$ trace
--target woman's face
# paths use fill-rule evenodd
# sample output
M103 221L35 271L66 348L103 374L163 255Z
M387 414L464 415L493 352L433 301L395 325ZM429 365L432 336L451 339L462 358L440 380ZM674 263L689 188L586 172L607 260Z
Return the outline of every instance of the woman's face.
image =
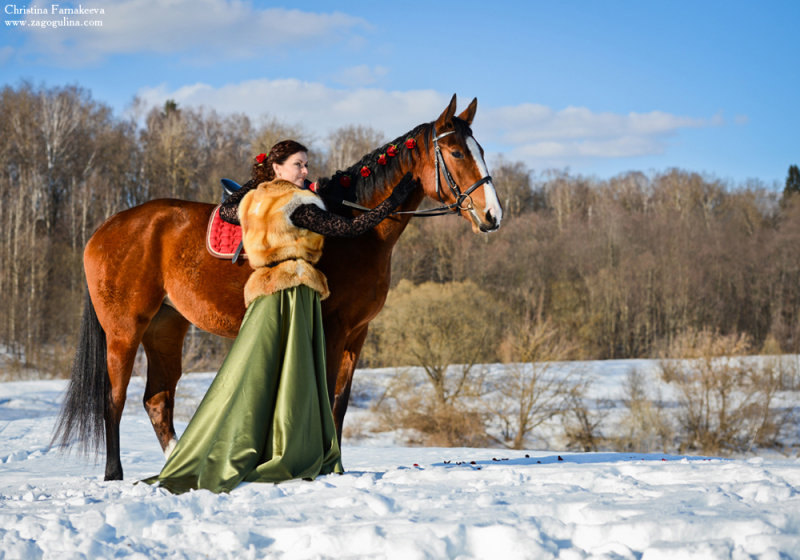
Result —
M302 187L305 179L308 174L308 157L306 152L297 152L286 159L283 164L279 164L273 163L273 168L276 179L282 179L291 182L298 186Z

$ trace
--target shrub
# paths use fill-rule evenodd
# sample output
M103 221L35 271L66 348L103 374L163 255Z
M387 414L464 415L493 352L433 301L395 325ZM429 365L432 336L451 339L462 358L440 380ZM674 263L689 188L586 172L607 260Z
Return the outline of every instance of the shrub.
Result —
M598 430L607 415L607 408L610 408L609 403L602 401L598 401L593 411L589 406L584 396L590 383L585 381L576 385L569 391L566 411L562 416L562 420L566 442L568 449L576 449L587 452L597 451L605 439Z
M782 424L770 406L780 385L780 377L770 365L760 367L742 358L751 348L749 340L743 335L723 335L708 330L688 331L676 339L671 350L672 355L684 355L687 361L663 361L661 367L663 379L675 385L679 393L678 423L680 430L680 450L699 450L705 453L722 454L747 451L756 445L774 440Z
M436 401L448 405L463 395L474 391L476 383L474 366L480 362L488 363L496 361L497 351L502 331L502 305L493 296L470 281L439 284L428 281L419 285L403 280L388 295L384 309L372 324L373 340L368 346L366 359L373 365L406 365L422 367L434 391Z

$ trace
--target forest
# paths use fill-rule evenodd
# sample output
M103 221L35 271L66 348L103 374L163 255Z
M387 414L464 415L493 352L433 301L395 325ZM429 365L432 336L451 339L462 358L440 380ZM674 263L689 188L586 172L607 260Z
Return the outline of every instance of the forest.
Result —
M400 334L424 331L413 326L421 314L446 331L460 333L461 349L444 360L478 362L525 361L517 341L537 325L545 325L567 350L562 356L577 359L672 357L688 333L714 333L743 340L747 353L797 353L800 349L800 196L800 175L790 161L785 190L753 180L736 186L692 170L631 171L608 179L581 176L566 170L531 170L522 163L500 157L487 161L506 214L501 229L489 235L477 235L458 217L413 220L394 251L390 297L366 344L360 365L374 367L415 360L414 340ZM0 306L0 346L23 368L34 368L53 378L68 375L86 291L81 259L83 247L97 226L114 213L154 198L165 197L213 202L220 200L220 177L247 180L252 158L282 138L295 138L310 148L311 176L328 176L386 141L378 131L358 125L343 127L324 137L273 116L222 115L210 110L179 107L173 101L152 110L135 101L124 118L77 85L47 87L23 83L0 90ZM229 342L192 329L186 341L185 371L216 368ZM428 348L449 347L450 341L428 338Z

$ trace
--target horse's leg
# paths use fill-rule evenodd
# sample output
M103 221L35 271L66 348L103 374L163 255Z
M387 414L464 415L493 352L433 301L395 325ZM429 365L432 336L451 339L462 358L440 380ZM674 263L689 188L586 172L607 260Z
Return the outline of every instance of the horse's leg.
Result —
M168 457L177 442L173 420L175 389L182 372L181 361L183 342L190 323L170 306L163 304L152 320L144 334L142 341L147 357L147 379L143 402L157 437L164 453Z
M135 290L115 285L116 291L103 292L103 281L108 275L98 278L87 265L87 281L90 287L90 293L95 292L92 300L96 310L98 319L106 334L108 376L110 384L107 411L105 416L106 446L107 447L105 480L122 480L123 472L120 457L120 434L119 427L126 399L126 395L138 347L150 322L155 315L163 298L163 293L157 284L140 282ZM126 298L118 297L117 293L126 293ZM111 293L114 297L108 297L107 293Z
M106 457L105 480L123 480L123 473L120 456L120 422L125 403L127 390L139 342L139 337L115 337L107 334L107 353L108 373L110 384L110 391L108 403L108 411L105 417L106 445Z
M332 387L336 389L331 396L333 413L339 443L341 447L343 424L349 401L353 375L358 359L368 331L368 325L364 326L352 333L344 343L344 347L333 356L340 356L339 362L335 368L328 367L329 375L328 379L329 393ZM333 368L337 377L332 382L330 373Z

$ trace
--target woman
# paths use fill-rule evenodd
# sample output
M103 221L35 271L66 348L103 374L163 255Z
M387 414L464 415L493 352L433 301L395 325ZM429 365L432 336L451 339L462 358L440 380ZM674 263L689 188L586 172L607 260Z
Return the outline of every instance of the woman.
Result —
M218 492L230 491L241 482L277 482L293 478L310 478L343 470L326 383L325 350L320 301L329 295L326 277L313 266L321 256L324 236L348 237L362 234L379 223L408 196L414 185L407 173L388 198L371 211L351 220L328 212L318 195L303 187L307 171L307 149L294 141L284 141L275 146L266 160L271 168L265 173L259 165L254 166L254 178L275 177L245 192L238 207L245 251L254 270L245 286L246 312L237 338L199 407L159 475L148 480L176 493L202 488Z
M285 140L272 147L268 154L258 154L252 168L252 177L238 190L232 193L221 206L220 215L223 220L239 226L238 207L240 202L247 193L262 183L276 179L284 179L304 188L308 188L313 184L306 179L308 172L308 165L307 148L294 140Z

